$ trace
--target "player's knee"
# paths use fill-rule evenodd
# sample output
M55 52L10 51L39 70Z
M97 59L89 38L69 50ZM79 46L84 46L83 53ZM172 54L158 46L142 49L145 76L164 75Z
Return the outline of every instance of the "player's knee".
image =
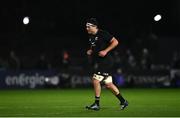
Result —
M108 87L108 89L112 88L112 85L114 84L110 83L106 83L105 85L107 89Z
M95 79L93 79L93 84L99 84L101 82Z

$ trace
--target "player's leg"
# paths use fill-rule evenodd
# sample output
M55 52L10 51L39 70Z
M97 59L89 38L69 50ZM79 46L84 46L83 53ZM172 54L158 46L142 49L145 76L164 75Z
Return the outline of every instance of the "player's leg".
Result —
M94 87L95 97L95 101L92 105L88 106L86 106L87 109L98 110L100 109L99 101L100 101L101 87L100 83L103 79L104 77L102 75L94 74L93 79L92 77L92 82Z
M111 90L113 94L117 97L120 102L121 108L122 110L128 106L128 104L127 100L124 99L119 90L113 83L112 80L112 76L108 76L108 78L107 76L105 80L104 80L106 87L107 88Z
M95 95L95 103L99 106L100 95L101 93L101 88L100 81L96 79L93 78L93 83Z
M119 90L112 82L110 83L105 83L106 87L107 88L111 90L114 95L116 95L120 94Z

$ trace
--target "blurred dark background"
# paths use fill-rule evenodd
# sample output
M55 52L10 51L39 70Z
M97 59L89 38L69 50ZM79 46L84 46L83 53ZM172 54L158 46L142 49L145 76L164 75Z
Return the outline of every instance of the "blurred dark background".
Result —
M88 48L88 37L85 28L86 18L95 17L99 22L101 28L107 30L112 34L120 41L120 45L113 51L114 61L114 71L131 70L169 70L173 68L179 69L180 65L180 46L179 48L180 40L180 4L179 0L166 0L168 1L160 0L138 0L134 1L130 0L124 0L120 1L114 0L108 1L98 0L74 0L76 1L68 0L38 0L34 1L26 0L1 0L0 5L0 66L2 70L26 70L30 69L47 70L55 69L60 70L68 69L73 70L82 71L90 67L88 65L91 61L86 55L86 51ZM154 17L159 14L163 18L155 22ZM24 24L22 20L26 17L30 18L28 24Z

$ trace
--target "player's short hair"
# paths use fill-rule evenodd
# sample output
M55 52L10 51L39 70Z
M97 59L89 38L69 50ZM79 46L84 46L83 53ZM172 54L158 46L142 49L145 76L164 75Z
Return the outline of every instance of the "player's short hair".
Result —
M87 19L86 23L92 24L93 25L98 26L98 22L97 22L96 18L90 18L88 19Z

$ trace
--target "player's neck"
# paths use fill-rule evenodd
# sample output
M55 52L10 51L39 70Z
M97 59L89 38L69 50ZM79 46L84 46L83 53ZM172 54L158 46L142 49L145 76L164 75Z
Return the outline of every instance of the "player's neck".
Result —
M95 29L93 33L91 34L96 35L99 29Z

